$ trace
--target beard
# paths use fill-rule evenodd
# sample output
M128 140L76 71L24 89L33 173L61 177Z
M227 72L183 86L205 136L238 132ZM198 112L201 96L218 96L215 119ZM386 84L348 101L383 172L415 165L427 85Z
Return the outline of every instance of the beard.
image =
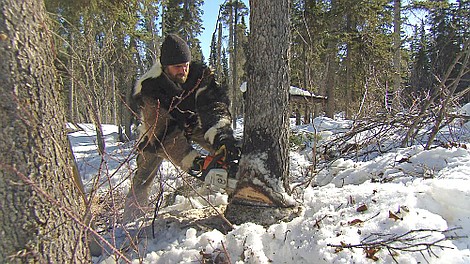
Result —
M189 74L180 73L179 74L171 75L169 75L170 79L177 83L182 84L186 82L188 75Z
M185 83L187 79L188 75L186 74L177 74L176 77L176 81L181 84Z

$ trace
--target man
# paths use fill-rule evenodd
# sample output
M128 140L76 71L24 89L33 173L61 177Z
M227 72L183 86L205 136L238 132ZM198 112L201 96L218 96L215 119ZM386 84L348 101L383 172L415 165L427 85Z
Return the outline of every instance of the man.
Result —
M132 185L126 199L123 221L127 222L145 214L142 208L147 206L150 188L163 159L167 159L184 171L193 173L201 170L204 159L191 145L191 141L196 142L211 153L222 153L224 161L228 162L239 159L240 151L238 147L231 128L232 119L228 110L229 102L225 92L215 81L213 73L204 65L191 62L191 54L188 46L181 38L171 33L165 39L161 47L160 63L156 62L148 72L137 82L134 93L134 97L139 103L142 123L139 128L140 135L137 160L137 171L132 181Z

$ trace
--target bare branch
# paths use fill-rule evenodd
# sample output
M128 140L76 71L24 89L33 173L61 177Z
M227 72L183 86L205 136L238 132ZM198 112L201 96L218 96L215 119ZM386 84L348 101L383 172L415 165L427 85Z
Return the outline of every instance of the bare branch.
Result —
M365 250L375 249L374 255L379 249L387 249L394 260L398 263L392 252L402 251L403 252L420 252L426 260L424 253L427 253L429 257L439 257L432 249L451 249L451 247L441 244L443 242L463 238L467 238L467 236L449 235L450 232L461 229L460 227L446 229L448 230L424 229L417 229L411 230L402 234L371 234L363 239L360 244L347 244L343 242L340 244L327 244L327 246L334 247L337 252L343 249L361 248ZM436 239L431 238L436 234L444 235L442 238ZM366 254L372 254L366 252Z

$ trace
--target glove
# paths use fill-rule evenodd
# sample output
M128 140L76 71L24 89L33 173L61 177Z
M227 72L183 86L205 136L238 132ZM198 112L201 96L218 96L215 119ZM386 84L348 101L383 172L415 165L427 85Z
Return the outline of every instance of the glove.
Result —
M197 113L191 112L191 114L186 118L184 126L184 132L185 136L189 138L190 137L192 136L193 132L199 124L199 117Z
M195 172L199 172L203 171L205 159L204 157L198 156L200 157L196 157L193 161L193 163L190 169L191 171Z
M216 151L216 155L223 154L223 158L222 159L227 163L239 160L241 155L241 148L233 141L227 141L222 143L218 150Z

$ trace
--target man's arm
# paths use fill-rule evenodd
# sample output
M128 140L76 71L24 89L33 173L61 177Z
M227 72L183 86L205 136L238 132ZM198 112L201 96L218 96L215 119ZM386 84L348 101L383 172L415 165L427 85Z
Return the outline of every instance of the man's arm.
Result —
M196 107L200 118L203 131L205 131L204 137L214 148L218 150L224 147L227 154L226 158L231 160L238 159L240 152L237 141L234 137L232 127L232 117L229 110L230 102L226 92L227 90L215 81L215 76L211 73L203 78L202 82L204 85L198 89L196 96Z

